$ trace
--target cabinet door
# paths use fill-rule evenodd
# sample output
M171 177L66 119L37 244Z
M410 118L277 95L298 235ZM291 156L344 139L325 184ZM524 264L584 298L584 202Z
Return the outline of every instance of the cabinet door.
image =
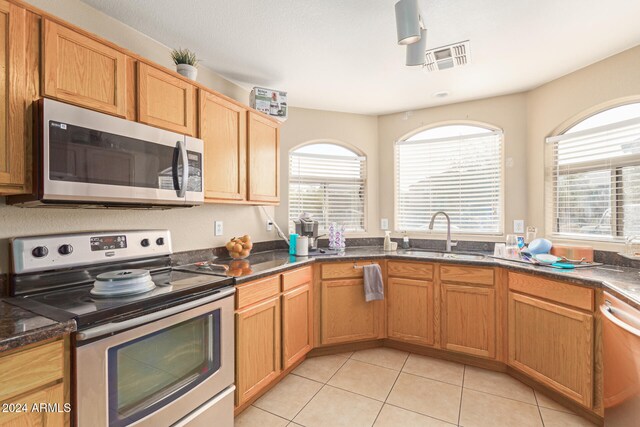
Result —
M332 344L378 338L378 311L376 301L366 302L364 295L364 283L362 279L348 279L344 280L323 281L321 291L321 344Z
M3 404L19 403L21 405L27 405L28 412L10 412L0 411L0 427L35 426L62 427L69 424L65 421L64 404L64 386L61 382L43 389L21 396L20 398L1 402ZM44 403L57 405L58 411L44 411L39 412L31 411L32 405L39 405Z
M194 116L196 97L194 86L176 77L142 62L138 62L138 120L143 123L191 136L195 135Z
M312 349L313 314L312 303L311 282L295 288L287 292L282 295L282 319L283 341L283 369L287 369L300 359Z
M279 145L280 133L278 124L253 112L249 112L248 117L248 199L256 202L279 203L279 164L280 160Z
M242 404L260 391L279 375L281 368L280 330L281 326L279 295L236 312L236 405Z
M495 290L487 287L442 284L442 307L441 311L442 323L442 336L441 340L443 348L479 356L494 358L496 345L495 340L496 319L495 306Z
M509 292L508 328L509 332L509 364L587 407L591 407L593 390L593 350L594 344L593 315L527 296Z
M199 116L200 124L200 137L204 142L204 180L205 200L212 201L245 200L246 194L246 124L247 110L235 104L206 91L200 90L200 112Z
M387 317L388 337L414 343L428 345L434 345L434 282L400 278L388 278Z
M123 117L126 115L126 55L91 38L49 20L45 19L44 24L43 71L44 95L106 113Z
M33 134L32 101L39 97L39 42L40 38L39 17L14 4L0 0L0 154L0 195L29 193L31 189L30 163L31 143Z

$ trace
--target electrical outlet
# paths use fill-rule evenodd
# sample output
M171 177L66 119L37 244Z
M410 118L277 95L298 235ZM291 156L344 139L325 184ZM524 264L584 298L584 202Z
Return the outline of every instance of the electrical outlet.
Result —
M388 230L389 226L389 223L387 218L381 218L380 222L380 226L381 230Z
M266 223L266 230L270 232L271 231L273 231L273 222L271 220L267 220Z
M514 220L513 225L514 234L515 233L524 233L524 220Z
M214 229L215 227L214 235L217 236L222 236L223 234L223 221L214 221Z

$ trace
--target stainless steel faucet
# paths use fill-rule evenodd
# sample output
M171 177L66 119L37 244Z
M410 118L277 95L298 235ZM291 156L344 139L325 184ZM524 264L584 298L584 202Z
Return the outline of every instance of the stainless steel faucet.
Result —
M444 215L447 221L447 233L446 248L446 252L451 252L453 246L457 246L457 242L451 242L451 223L450 218L447 213L443 211L439 211L434 213L431 219L429 226L429 230L433 230L434 224L436 217L440 214Z

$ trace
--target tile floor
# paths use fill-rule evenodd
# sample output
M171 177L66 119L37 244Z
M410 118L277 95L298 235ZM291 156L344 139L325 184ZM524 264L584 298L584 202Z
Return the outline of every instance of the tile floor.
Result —
M317 427L371 427L449 427L453 426L478 427L593 427L591 423L520 382L505 374L386 348L377 348L350 353L309 358L272 389L236 418L235 427L277 427L294 426Z

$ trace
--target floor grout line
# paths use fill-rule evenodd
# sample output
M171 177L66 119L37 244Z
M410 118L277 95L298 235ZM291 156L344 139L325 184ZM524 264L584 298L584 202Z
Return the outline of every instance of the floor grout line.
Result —
M269 411L269 410L264 409L259 407L254 404L249 405L261 411L268 413L281 419L287 421L287 424L291 422L293 421L282 416Z
M380 414L384 408L385 404L394 388L397 381L404 368L411 353L408 353L406 357L400 370L401 371L395 371L397 372L396 377L385 398L380 409L377 414L372 425L373 426L376 422Z
M476 389L469 387L465 387L465 389L479 393L482 393L490 395L496 397L506 399L524 404L537 407L539 405L536 403L524 402L524 401L500 395L494 393Z
M466 370L466 365L463 365L463 375L461 389L460 399L459 412L457 422L458 427L460 424L461 418L461 414L463 399L464 389L464 385Z
M541 410L537 397L537 395L534 390L534 397L536 401L537 409L538 407L538 413L539 413L542 425L542 427L544 427L544 420L542 416Z
M388 405L397 408L419 415L432 419L440 421L451 425L452 426L456 426L457 424L451 422L446 420L435 417L431 415L429 415L413 410L391 403L386 403L385 401L385 405Z

